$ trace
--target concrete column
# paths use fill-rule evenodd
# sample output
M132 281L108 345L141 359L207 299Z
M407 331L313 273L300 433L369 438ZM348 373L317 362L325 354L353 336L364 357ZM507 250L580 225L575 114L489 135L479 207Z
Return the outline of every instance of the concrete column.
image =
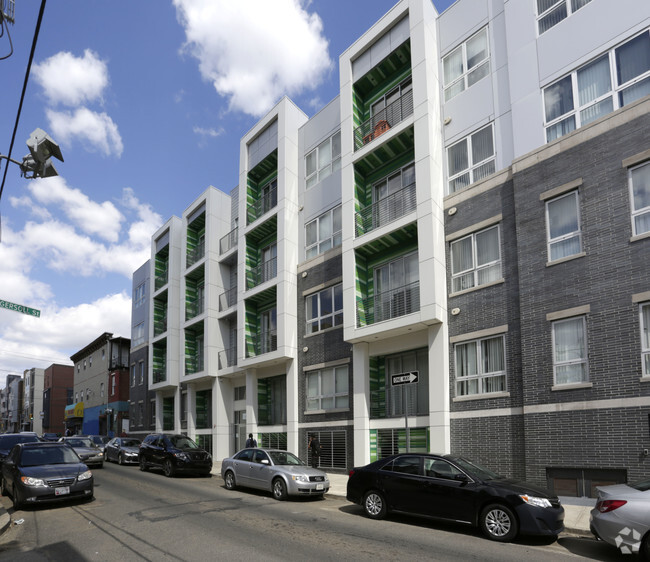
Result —
M246 421L247 427L246 434L251 433L251 432L256 436L257 432L258 418L257 416L258 408L257 377L257 373L255 369L248 369L246 372Z
M287 449L293 452L297 455L299 452L299 406L298 383L298 368L296 360L289 360L287 363L286 384L287 401Z
M226 379L218 378L215 383L213 389L212 415L213 425L212 431L213 439L213 457L220 460L229 456L234 445L234 441L232 438L232 418L233 414L232 409L233 395L232 386Z
M354 415L353 438L354 448L354 466L360 466L370 463L369 436L369 407L370 403L369 390L369 347L367 343L358 343L353 345L352 351L353 371L353 395Z
M186 410L187 426L187 433L190 438L195 439L196 437L196 388L194 384L190 383L187 387L186 397L185 398L186 402L185 406ZM180 395L179 404L183 400L181 388L179 386L178 393ZM180 415L180 409L179 411L179 417Z
M438 453L450 453L450 422L449 399L449 363L448 330L446 323L430 326L429 331L429 398L430 440L430 451Z
M155 430L157 433L162 432L163 424L163 397L161 392L157 390L155 398Z

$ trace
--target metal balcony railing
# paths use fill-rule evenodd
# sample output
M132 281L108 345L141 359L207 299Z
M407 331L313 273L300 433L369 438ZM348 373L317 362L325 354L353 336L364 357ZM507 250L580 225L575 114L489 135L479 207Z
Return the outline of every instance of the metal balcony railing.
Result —
M157 290L161 288L168 283L168 270L166 269L163 271L161 271L156 274L155 281L155 290Z
M413 92L410 90L382 110L377 112L372 118L363 123L355 129L354 135L356 151L378 137L392 127L396 125L413 113Z
M197 246L187 251L186 264L188 268L197 262L205 256L205 241L201 240Z
M395 318L408 314L419 311L420 307L419 284L419 280L410 284L369 297L357 301L357 327L360 327Z
M253 288L277 276L277 258L273 258L253 268L249 271L248 282L248 289Z
M204 362L203 357L197 356L192 357L185 357L185 374L190 375L204 370Z
M159 369L154 369L153 372L153 382L154 384L166 381L166 367L163 363L163 366Z
M238 228L234 228L234 229L220 239L220 254L223 254L227 252L231 249L237 246Z
M204 311L204 299L197 299L199 300L189 301L186 304L186 320L189 320L203 313Z
M250 224L267 212L277 206L277 188L273 188L264 194L250 205L248 209L248 220L247 224Z
M237 301L237 286L227 290L219 296L219 311L221 312L235 305Z
M237 347L236 346L226 349L219 352L219 369L223 369L229 367L237 365Z
M405 215L415 210L417 205L416 196L416 186L415 182L407 186L370 205L366 206L356 213L356 219L355 226L356 236L360 236L388 223L392 222Z
M262 333L252 337L251 340L251 345L247 351L247 357L254 357L277 350L277 330L274 330Z

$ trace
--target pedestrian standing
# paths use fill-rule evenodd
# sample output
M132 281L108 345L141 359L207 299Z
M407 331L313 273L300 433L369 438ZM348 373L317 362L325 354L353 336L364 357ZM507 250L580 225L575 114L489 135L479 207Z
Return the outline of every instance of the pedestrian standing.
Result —
M258 445L257 441L254 438L252 433L249 433L249 435L245 445L245 448L256 448Z
M309 447L308 447L311 452L311 465L313 468L317 468L319 463L319 458L322 450L322 446L319 441L318 437L312 435L310 436Z

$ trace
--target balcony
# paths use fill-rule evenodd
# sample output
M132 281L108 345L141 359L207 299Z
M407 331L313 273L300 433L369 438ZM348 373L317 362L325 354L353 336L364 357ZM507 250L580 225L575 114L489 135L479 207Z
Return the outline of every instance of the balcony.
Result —
M153 383L155 384L160 383L166 381L166 366L164 365L159 369L154 369L153 372Z
M263 263L249 270L248 281L248 289L251 289L267 281L277 277L277 257L274 257Z
M248 206L248 220L247 224L251 224L260 217L273 208L277 206L277 186L265 192L259 199L258 199Z
M238 347L234 346L227 349L225 349L219 352L219 369L223 369L228 367L237 366L237 348Z
M185 375L191 375L200 372L204 370L204 361L202 356L193 356L191 357L186 357L185 362Z
M355 228L355 233L357 237L370 232L375 229L390 223L414 211L417 205L416 196L416 185L413 183L405 187L372 204L365 207L356 213Z
M163 287L163 286L167 284L168 280L168 269L166 268L156 272L155 281L155 289L156 291Z
M154 320L154 337L156 337L166 332L167 330L167 318L163 318L158 320L158 319Z
M191 319L203 313L204 311L204 299L199 299L195 300L186 302L186 321Z
M221 238L219 243L220 251L220 255L227 253L228 251L237 246L238 228L235 228L227 234Z
M383 134L391 128L398 124L413 113L413 91L409 90L393 102L356 128L354 132L355 150L358 150Z
M272 331L265 332L252 337L249 343L246 356L249 357L254 357L277 350L277 330L270 330Z
M361 327L396 318L415 312L419 311L420 307L419 288L419 280L410 284L369 297L357 301L357 327Z
M187 251L186 264L187 269L200 260L205 256L205 240L201 239L197 245L197 246Z
M237 300L237 286L227 290L223 293L219 295L219 311L222 312L228 309L236 304Z

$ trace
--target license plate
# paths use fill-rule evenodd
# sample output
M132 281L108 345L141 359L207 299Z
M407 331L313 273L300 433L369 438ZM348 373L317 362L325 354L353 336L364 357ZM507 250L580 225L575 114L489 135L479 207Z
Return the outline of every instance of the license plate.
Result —
M316 490L323 490L324 487L323 484L317 484L316 486Z
M55 494L56 496L69 494L71 492L70 491L69 487L59 487L55 488Z

